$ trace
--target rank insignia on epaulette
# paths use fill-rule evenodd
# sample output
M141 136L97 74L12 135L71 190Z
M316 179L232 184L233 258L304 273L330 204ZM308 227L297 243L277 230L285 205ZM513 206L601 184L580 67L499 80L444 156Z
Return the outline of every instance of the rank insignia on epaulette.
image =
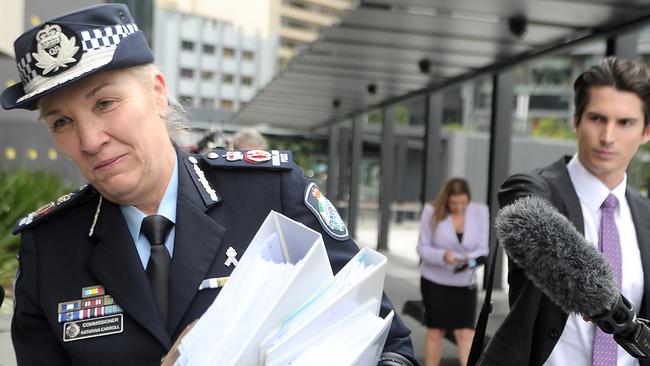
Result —
M35 214L37 217L45 214L50 211L54 206L55 208L55 204L54 202L50 202L42 206L35 211Z
M70 202L77 198L86 197L90 197L83 193L96 192L93 190L85 190L89 185L84 185L74 192L65 194L61 196L54 201L48 203L40 207L19 220L13 232L15 234L19 233L31 224L39 221L40 219L52 214Z
M73 195L73 193L69 193L59 197L56 201L56 205L59 205L63 203L68 201Z
M209 159L217 159L219 158L219 154L218 154L214 152L211 152L206 155L206 157Z
M258 163L265 162L271 160L271 153L267 151L261 150L249 150L251 151L246 151L244 154L244 161L255 164Z
M243 160L243 153L240 151L227 151L225 155L226 160L231 162L236 161Z
M257 170L266 169L278 171L291 170L296 167L292 160L290 151L268 150L256 150L241 151L229 150L231 151L217 150L215 153L225 158L223 159L211 159L206 156L202 156L204 163L211 167L215 167L227 169L246 169Z

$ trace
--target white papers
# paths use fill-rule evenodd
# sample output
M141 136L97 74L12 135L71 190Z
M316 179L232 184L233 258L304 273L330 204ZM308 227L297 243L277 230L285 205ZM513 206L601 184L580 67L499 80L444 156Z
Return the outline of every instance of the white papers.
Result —
M387 258L371 249L363 249L333 277L323 240L319 233L272 210L260 228L217 298L195 325L182 339L178 348L179 354L173 365L251 365L313 365L318 364L355 365L376 364L390 327L392 312L384 319L378 318Z

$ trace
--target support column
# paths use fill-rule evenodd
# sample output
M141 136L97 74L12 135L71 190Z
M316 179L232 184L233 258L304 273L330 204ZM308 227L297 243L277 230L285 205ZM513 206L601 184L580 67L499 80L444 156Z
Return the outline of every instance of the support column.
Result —
M631 60L638 60L639 58L638 50L639 36L638 32L629 33L618 35L608 38L606 42L606 56L614 56Z
M337 184L339 175L338 158L339 130L338 126L335 125L329 128L328 151L328 166L327 175L326 192L327 196L333 199L337 197L336 192Z
M349 180L348 173L349 152L350 127L340 127L339 130L338 158L339 162L338 169L338 178L337 201L342 201L348 199L348 186Z
M363 147L363 138L364 128L367 118L365 114L356 118L352 122L352 151L350 173L350 191L348 217L348 228L349 232L352 237L356 236L356 225L358 216L359 194L359 185L361 170L361 163Z
M379 214L379 228L377 250L388 250L388 234L391 216L391 207L394 188L394 168L395 138L394 134L395 124L395 107L392 105L384 109L383 113L383 117L381 157L381 178L380 191Z
M500 187L504 180L508 178L510 167L510 154L512 131L513 109L513 100L514 96L513 92L514 82L513 73L509 70L494 75L493 82L490 146L488 188L488 203L490 207L490 217L495 218L499 208L497 194ZM494 281L494 288L501 288L502 276L502 263L503 259L500 250L496 255L496 263ZM490 247L493 248L496 242L495 232L491 229L490 236Z
M400 204L404 202L406 198L408 162L408 137L396 137L396 149L395 156L396 154L394 177L394 186L395 188L393 198L394 201ZM401 210L397 210L395 220L396 223L402 223L404 219L405 213Z
M443 111L443 94L440 90L439 92L425 96L425 124L424 148L423 179L423 194L422 201L423 205L433 200L441 188L444 180L443 173L441 128Z

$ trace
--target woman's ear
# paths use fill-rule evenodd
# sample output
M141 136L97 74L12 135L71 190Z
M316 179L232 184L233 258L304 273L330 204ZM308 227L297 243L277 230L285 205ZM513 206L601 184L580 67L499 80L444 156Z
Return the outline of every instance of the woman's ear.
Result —
M154 87L156 102L157 105L161 114L166 114L168 109L168 101L166 84L166 80L164 76L161 72L157 71L154 76L154 84L153 82Z

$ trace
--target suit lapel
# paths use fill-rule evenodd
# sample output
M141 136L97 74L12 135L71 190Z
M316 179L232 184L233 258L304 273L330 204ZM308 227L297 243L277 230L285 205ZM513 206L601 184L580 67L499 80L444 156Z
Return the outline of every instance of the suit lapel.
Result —
M175 244L171 267L170 280L170 294L171 299L168 329L173 334L198 291L200 285L207 275L216 255L220 252L220 248L225 232L225 228L214 220L206 213L214 204L207 204L198 185L194 181L195 177L191 174L193 167L187 160L187 155L181 151L177 151L179 159L178 180L178 191Z
M157 308L150 285L125 221L121 213L118 205L104 200L94 236L98 241L96 248L91 255L88 263L90 272L96 277L119 306L131 317L156 337L164 347L169 348L171 344L170 337L165 328Z
M584 235L584 220L580 202L568 172L566 165L571 157L564 157L554 163L549 169L550 173L549 179L554 181L555 185L559 188L555 191L559 196L559 200L553 203L558 207L562 205L566 216L574 225L578 231Z
M650 227L647 220L650 218L650 213L641 201L645 199L632 192L631 192L629 188L626 191L626 196L634 224L640 253L644 276L644 304L643 309L646 314L638 313L644 317L647 317L647 313L648 305L650 305Z

